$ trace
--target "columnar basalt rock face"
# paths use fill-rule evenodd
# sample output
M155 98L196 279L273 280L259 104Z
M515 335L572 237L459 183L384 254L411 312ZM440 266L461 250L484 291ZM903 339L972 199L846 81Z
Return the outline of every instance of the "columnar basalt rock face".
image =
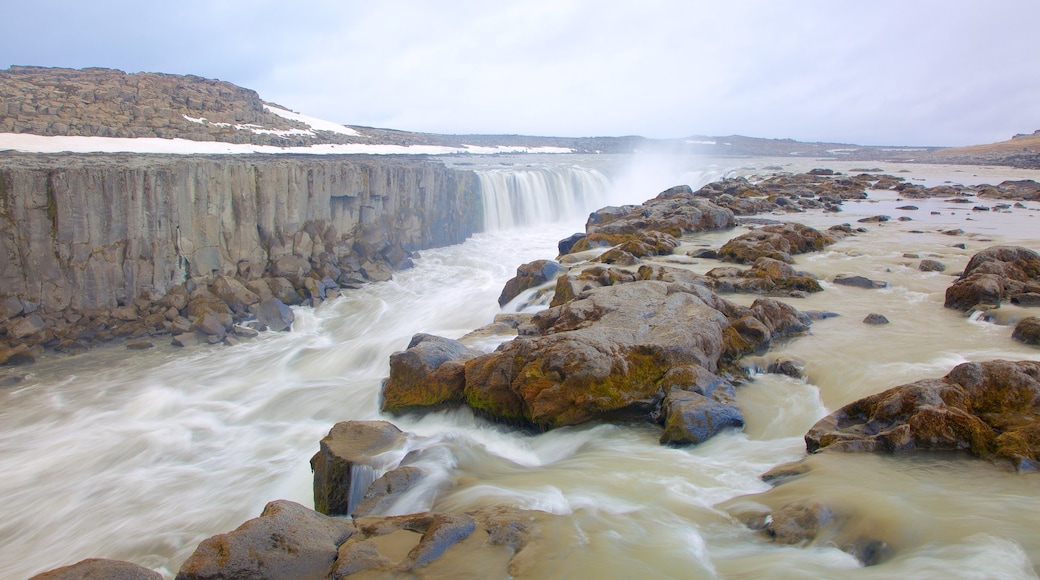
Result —
M8 224L0 238L0 295L22 299L51 310L117 307L131 302L144 291L160 296L176 283L223 274L255 279L278 259L293 255L315 267L324 264L359 272L365 267L377 272L376 264L403 267L411 251L460 242L481 227L479 185L473 174L449 169L438 163L399 158L339 157L324 158L277 156L171 158L160 156L38 156L6 155L0 158L0 218Z

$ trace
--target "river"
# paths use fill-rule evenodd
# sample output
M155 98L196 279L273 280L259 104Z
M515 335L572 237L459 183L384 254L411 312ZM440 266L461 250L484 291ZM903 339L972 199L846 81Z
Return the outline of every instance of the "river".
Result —
M656 426L591 425L531 435L488 423L463 410L390 419L415 435L440 488L411 496L394 510L466 510L502 502L561 515L569 533L530 577L847 578L1036 578L1040 559L1040 501L1035 473L1020 474L979 460L943 455L896 456L823 454L809 458L810 474L771 490L758 476L772 467L805 457L804 434L818 418L857 398L921 378L939 377L963 361L1040 359L1040 350L1010 340L1011 328L967 317L942 307L944 291L974 252L999 242L1037 247L1037 202L1009 213L979 212L947 200L913 200L919 211L896 210L903 203L886 193L873 193L870 201L845 203L843 213L770 216L822 227L880 214L914 219L865 225L868 230L818 253L798 257L795 266L821 277L826 291L789 302L799 308L835 311L841 316L814 323L812 331L747 362L752 369L782 355L804 363L806 380L759 373L737 393L748 424L693 448L661 447ZM460 245L422 252L414 268L311 309L298 308L292 333L270 333L238 346L181 350L164 344L137 354L115 346L72 357L48 356L29 368L26 381L0 390L0 577L16 579L93 556L129 560L172 576L200 541L258 515L267 501L282 498L312 505L309 459L335 421L378 418L379 384L388 372L388 357L419 331L457 338L493 319L502 286L520 263L556 256L556 241L581 229L588 211L609 203L637 203L676 183L700 184L727 174L758 174L771 165L798 172L821 165L847 171L865 163L787 159L706 160L645 158L633 163L594 157L505 157L479 161L484 188L495 188L495 228ZM751 505L775 506L805 498L820 500L855 515L854 524L893 547L891 558L868 568L833 546L777 546L747 528L731 514ZM967 184L1040 177L1040 171L881 163L886 172L933 186L948 180ZM865 290L828 283L836 274L857 274L889 282L887 289ZM744 230L689 236L684 249L718 245ZM921 272L906 252L943 261L946 273ZM882 313L893 322L880 328L860 322L870 312ZM705 259L687 266L703 272L719 264ZM1026 312L1009 306L1000 313L1008 321ZM951 227L966 230L956 238L938 232Z

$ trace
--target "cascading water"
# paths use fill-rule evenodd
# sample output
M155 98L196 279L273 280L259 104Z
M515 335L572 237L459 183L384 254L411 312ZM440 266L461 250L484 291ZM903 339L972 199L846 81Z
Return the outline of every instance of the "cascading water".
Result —
M566 167L538 167L485 169L477 171L482 189L485 214L485 231L503 230L566 221L582 220L592 211L608 204L609 179L598 171L576 166Z
M557 240L579 229L589 208L576 209L567 221L521 230L489 230L458 246L423 252L415 267L311 309L299 309L292 333L264 333L258 340L234 346L178 350L164 345L132 356L118 346L71 357L40 360L19 385L0 388L0 578L23 579L35 573L90 557L126 559L173 575L199 542L256 516L267 501L281 498L311 504L309 458L336 420L386 418L417 437L399 455L414 454L429 478L391 508L397 514L430 509L461 512L500 503L557 513L574 534L553 538L556 551L531 565L529 577L851 578L934 577L1035 578L1040 557L1039 506L1035 475L1010 473L968 458L820 454L809 458L813 472L772 490L758 477L773 466L805 457L804 433L820 416L858 397L918 379L940 376L963 360L1039 359L1040 350L1011 341L1009 328L967 319L941 306L949 275L918 270L904 252L927 254L958 270L979 248L999 243L1035 245L1032 223L1040 204L980 217L942 200L916 200L915 221L877 225L820 253L799 256L797 265L828 280L844 272L890 281L888 289L868 290L831 285L807 298L788 301L800 309L838 311L842 316L814 323L811 333L775 347L768 355L805 361L806 380L764 374L736 393L747 424L693 448L659 446L660 429L652 425L589 425L533 435L483 421L465 409L385 418L378 411L379 381L387 375L389 354L403 349L416 331L456 338L494 318L500 288L521 263L555 255ZM832 546L776 546L732 516L730 507L765 502L822 498L892 544L893 557L869 568ZM843 214L801 213L793 218L818 228L879 213L893 214L900 201L847 203ZM647 198L675 182L625 186L625 204ZM940 181L957 177L954 170L909 166L913 176ZM881 329L860 323L867 311L888 313L893 323ZM701 234L691 242L715 247L740 231ZM528 166L482 172L508 182L510 172L534 180ZM1036 178L1040 172L1009 172L979 180ZM959 226L970 232L954 240L937 231ZM549 210L525 223L563 217ZM552 195L531 186L530 195L548 200ZM704 271L718 264L706 259L693 267ZM770 158L759 165L786 164Z

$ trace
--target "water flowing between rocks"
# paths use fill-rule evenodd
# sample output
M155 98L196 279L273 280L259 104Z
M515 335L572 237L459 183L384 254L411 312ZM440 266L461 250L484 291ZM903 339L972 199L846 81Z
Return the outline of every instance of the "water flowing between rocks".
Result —
M533 435L486 423L464 409L390 419L402 429L419 435L412 448L430 448L423 465L435 472L425 487L394 508L395 514L427 509L461 511L502 503L566 515L567 529L554 556L539 565L537 577L633 577L750 578L1035 577L1040 558L1040 501L1035 473L1015 473L966 456L926 455L889 457L830 453L810 457L811 474L773 489L758 477L769 468L805 457L804 434L821 416L857 398L921 378L940 377L963 360L1040 360L1040 350L1012 341L1011 328L974 319L943 307L943 292L974 252L1000 242L1037 248L1038 205L984 215L945 199L913 200L919 211L904 211L892 192L872 193L869 201L844 203L844 213L769 216L821 227L878 214L907 215L915 221L867 224L868 231L816 253L797 257L795 266L819 276L826 290L804 299L785 299L800 309L836 311L841 316L816 322L811 331L747 362L763 368L780 356L802 361L806 380L764 373L737 391L747 424L693 448L661 447L656 425L590 425ZM556 256L556 241L580 229L589 210L608 203L640 202L673 183L639 185L592 157L585 166L561 168L480 167L485 189L500 181L499 222L462 245L423 252L416 267L328 302L316 310L298 309L292 333L269 333L239 346L179 350L165 345L137 354L116 346L73 357L49 357L31 367L26 381L0 390L0 578L18 578L90 557L126 559L172 576L200 541L258 515L265 503L278 497L312 505L309 458L337 420L378 418L379 387L391 353L403 349L417 331L455 338L492 320L503 284L521 263ZM826 501L858 516L853 525L893 546L892 558L868 568L837 548L774 545L730 515L744 506L773 506L806 498ZM947 179L968 184L1039 175L1002 168L905 166L891 165L885 171L935 185ZM772 163L799 172L820 164L847 171L853 166L836 162L743 160L689 165L662 179L706 180L730 172L751 174ZM531 213L517 195L536 195L539 187L579 188L580 196L545 202ZM836 274L858 274L890 284L871 291L829 283ZM686 238L680 252L720 244L743 229ZM908 252L944 262L947 272L922 272ZM892 324L874 327L861 322L869 312L883 313ZM720 264L710 259L686 264L701 273ZM1002 317L1023 316L1028 309L1005 307ZM966 230L956 237L938 233L951 227ZM534 227L561 212L565 219Z

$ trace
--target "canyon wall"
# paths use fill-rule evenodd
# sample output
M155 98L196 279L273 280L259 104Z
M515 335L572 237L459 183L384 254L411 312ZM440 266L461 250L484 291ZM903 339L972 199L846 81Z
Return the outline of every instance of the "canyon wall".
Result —
M344 284L373 277L365 273L403 265L411 251L461 242L482 227L483 217L478 180L472 172L449 169L439 162L412 158L349 156L194 156L124 155L25 155L0 153L0 301L14 297L50 312L121 306L143 295L153 298L186 281L208 279L219 274L255 279L280 258L293 255L309 260L313 267L334 266Z

